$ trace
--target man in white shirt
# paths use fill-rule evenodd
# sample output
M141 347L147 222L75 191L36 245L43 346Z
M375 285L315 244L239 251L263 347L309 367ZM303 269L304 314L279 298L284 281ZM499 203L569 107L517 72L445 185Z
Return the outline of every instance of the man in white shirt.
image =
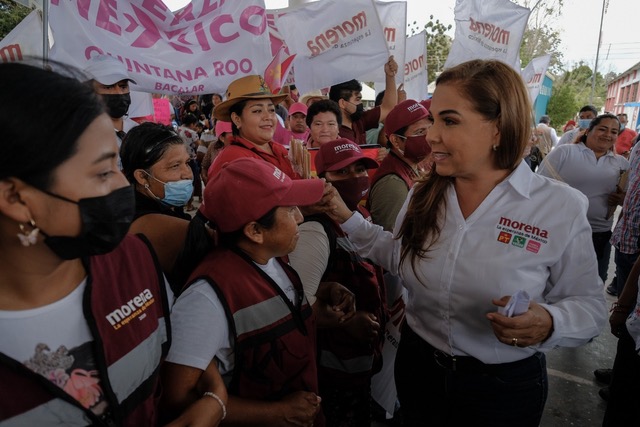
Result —
M587 105L582 107L579 113L578 127L570 131L565 133L560 139L557 144L558 145L566 144L575 142L579 135L587 129L588 129L590 123L593 119L597 117L598 113L596 108L591 105Z
M129 83L137 84L134 80L130 78L126 67L121 61L114 57L107 55L98 55L89 59L87 66L84 70L91 79L92 85L97 94L101 96L106 106L107 112L111 118L118 141L118 147L120 147L126 133L138 124L127 116L131 102ZM118 166L122 168L120 160L118 158Z
M549 126L551 121L549 115L543 115L540 119L536 130L539 138L538 143L538 147L542 153L544 157L558 144L558 138L555 129Z

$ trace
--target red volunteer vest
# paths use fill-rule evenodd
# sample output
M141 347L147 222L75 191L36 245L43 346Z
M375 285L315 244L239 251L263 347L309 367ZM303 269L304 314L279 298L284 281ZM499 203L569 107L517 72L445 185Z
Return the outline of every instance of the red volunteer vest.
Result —
M214 288L224 306L234 344L235 364L231 381L228 387L229 393L241 397L262 400L278 400L294 391L308 391L318 393L316 361L316 332L315 319L304 295L300 280L296 272L279 258L278 261L293 284L299 296L297 307L293 305L274 281L260 269L242 252L230 249L217 249L207 255L191 275L189 285L203 278Z
M129 234L114 251L104 255L90 257L85 265L88 273L83 310L94 340L93 347L101 385L108 403L107 413L98 417L48 379L26 368L23 364L0 353L0 423L7 421L27 426L68 424L73 425L118 426L151 426L156 424L156 409L160 391L158 379L159 367L170 346L169 306L166 296L164 278L155 257L143 240Z
M410 166L403 161L392 151L383 159L383 160L374 175L371 184L371 188L373 188L377 181L389 174L394 174L400 177L407 185L408 189L411 189L414 183L414 179L416 178L415 173Z

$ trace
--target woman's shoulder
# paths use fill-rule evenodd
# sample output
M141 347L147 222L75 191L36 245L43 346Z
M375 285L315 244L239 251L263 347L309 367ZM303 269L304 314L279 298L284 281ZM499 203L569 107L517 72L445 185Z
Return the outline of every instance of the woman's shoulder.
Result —
M566 183L543 175L532 173L531 182L531 197L545 204L551 203L555 203L563 201L566 206L583 206L585 210L588 206L588 199L582 192L572 187Z

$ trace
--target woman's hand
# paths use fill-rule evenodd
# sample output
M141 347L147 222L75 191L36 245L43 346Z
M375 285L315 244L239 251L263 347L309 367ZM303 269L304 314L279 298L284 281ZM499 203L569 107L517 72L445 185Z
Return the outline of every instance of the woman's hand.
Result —
M633 309L633 307L625 305L622 305L616 302L613 306L611 310L611 314L609 320L611 331L613 335L619 338L626 329L626 320Z
M281 414L283 419L281 425L283 426L312 427L316 416L320 409L321 398L314 393L303 391L297 391L286 396L278 403L281 403L282 410Z
M332 208L325 213L332 219L336 221L341 224L347 220L353 215L353 211L348 208L337 191L334 187L334 190L331 194L332 199L330 201Z
M353 317L344 323L345 331L357 342L364 344L371 344L378 338L380 331L380 325L376 316L371 313L364 311L357 311Z
M339 198L339 196L336 189L329 183L325 182L323 195L320 201L312 205L304 206L300 206L299 208L303 216L307 216L315 214L326 213L328 214L336 208L335 199L337 194Z
M348 320L355 314L355 298L354 294L341 284L336 282L321 282L316 293L317 301L314 310L316 312L317 324L319 328L329 328L336 327Z
M626 192L623 192L618 190L614 192L609 194L608 199L608 205L611 206L622 206L624 199L626 195Z
M525 347L537 344L547 339L553 333L553 320L549 312L540 305L532 301L527 312L521 315L512 317L507 317L496 312L488 313L487 317L490 321L495 335L499 340L505 344L520 347ZM499 307L505 307L511 296L505 296L499 299L495 299L491 302Z

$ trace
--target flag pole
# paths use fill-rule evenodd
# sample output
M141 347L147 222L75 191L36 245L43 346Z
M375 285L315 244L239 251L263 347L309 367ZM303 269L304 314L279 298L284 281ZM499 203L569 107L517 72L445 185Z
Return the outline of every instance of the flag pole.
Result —
M602 11L601 16L599 33L597 49L594 69L592 79L592 84L589 104L593 105L593 101L594 97L596 80L598 64L599 54L601 42L602 35L603 17L604 19L606 0L603 0L602 5Z
M43 0L43 9L42 13L43 13L42 19L43 25L43 68L46 68L48 62L49 48L48 30L49 26L48 22L49 8L49 0Z

